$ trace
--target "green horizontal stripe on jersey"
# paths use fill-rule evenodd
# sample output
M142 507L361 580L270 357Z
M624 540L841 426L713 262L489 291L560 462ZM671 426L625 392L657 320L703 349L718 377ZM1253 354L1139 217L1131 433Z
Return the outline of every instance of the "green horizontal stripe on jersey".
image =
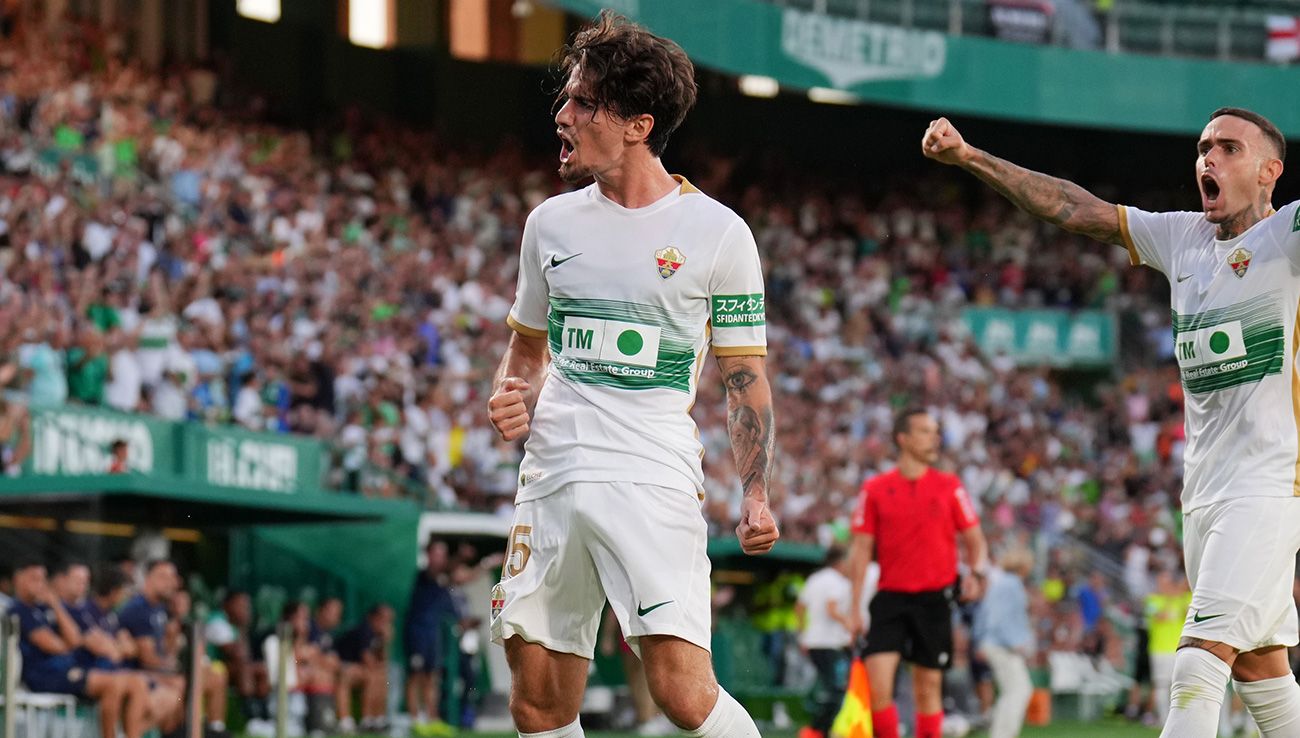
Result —
M1175 346L1179 345L1179 334L1211 328L1225 323L1240 322L1245 355L1223 361L1180 370L1185 391L1195 394L1203 394L1257 382L1267 376L1282 373L1287 342L1277 294L1270 292L1235 305L1188 315L1173 314Z
M566 378L579 383L612 387L629 390L666 389L689 393L697 359L695 347L697 342L703 343L703 336L691 337L691 316L659 307L615 300L581 299L552 297L548 321L548 342L556 369ZM563 341L564 325L569 317L614 321L659 328L659 346L654 367L637 366L608 359L565 356Z
M1175 335L1182 332L1199 329L1222 323L1240 320L1243 324L1243 330L1249 326L1270 323L1280 325L1279 321L1281 317L1278 295L1274 292L1269 292L1246 301L1222 308L1218 308L1187 315L1181 315L1175 311L1171 313Z
M579 383L606 386L629 390L666 389L689 393L692 373L695 357L690 354L667 354L661 349L657 366L652 368L630 366L601 360L575 359L553 353L552 363L566 378Z

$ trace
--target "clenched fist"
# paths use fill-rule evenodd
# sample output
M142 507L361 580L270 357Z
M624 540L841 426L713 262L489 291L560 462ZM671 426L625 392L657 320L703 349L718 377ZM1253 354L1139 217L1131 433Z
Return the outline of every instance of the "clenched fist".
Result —
M743 552L748 555L764 554L770 551L780 536L777 525L768 508L767 504L746 496L742 503L741 521L736 530Z
M969 155L970 148L966 143L958 130L944 117L931 122L922 139L922 151L925 156L945 164L954 165L961 165Z
M529 432L530 417L527 404L527 394L530 390L529 382L517 377L506 377L489 400L490 420L503 440L511 441L523 437Z

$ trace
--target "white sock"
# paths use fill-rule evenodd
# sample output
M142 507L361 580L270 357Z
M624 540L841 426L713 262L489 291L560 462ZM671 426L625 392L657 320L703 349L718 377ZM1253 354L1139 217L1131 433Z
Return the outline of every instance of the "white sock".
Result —
M1251 682L1234 681L1234 687L1255 720L1264 738L1300 738L1300 688L1292 674L1274 678Z
M571 724L553 730L534 733L528 733L518 732L519 738L584 738L584 733L581 727L579 719L575 719Z
M719 695L713 709L702 725L694 731L685 731L684 735L696 738L762 738L753 720L739 703L723 689L719 686Z
M1209 652L1198 648L1182 648L1176 653L1171 691L1170 712L1161 735L1162 738L1216 738L1218 719L1231 671L1228 665Z

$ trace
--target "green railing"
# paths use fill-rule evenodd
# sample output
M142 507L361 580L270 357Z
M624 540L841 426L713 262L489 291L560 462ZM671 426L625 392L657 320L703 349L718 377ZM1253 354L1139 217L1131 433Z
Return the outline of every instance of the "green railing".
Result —
M1267 38L1266 18L1270 15L1300 15L1300 7L1288 2L1196 0L1173 2L1128 2L1117 0L1107 11L1095 13L1103 49L1114 52L1197 57L1224 60L1264 60ZM938 31L953 35L993 36L988 0L760 0L777 6L902 27ZM1080 6L1096 7L1092 0L1080 0Z

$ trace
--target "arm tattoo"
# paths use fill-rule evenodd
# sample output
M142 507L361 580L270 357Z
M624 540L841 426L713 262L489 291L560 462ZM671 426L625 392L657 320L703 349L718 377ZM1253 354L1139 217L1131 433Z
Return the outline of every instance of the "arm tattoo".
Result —
M726 376L726 384L728 392L744 393L758 378L756 373L744 366L740 366Z
M1096 197L1080 186L1071 182L1027 169L981 151L979 156L967 167L970 171L1022 210L1040 219L1068 230L1104 242L1122 245L1123 241L1115 206Z
M760 376L748 366L740 365L727 371L725 379L728 397L728 429L732 444L737 473L740 478L744 495L765 498L774 457L774 413L766 383L759 386L765 391L751 391Z

